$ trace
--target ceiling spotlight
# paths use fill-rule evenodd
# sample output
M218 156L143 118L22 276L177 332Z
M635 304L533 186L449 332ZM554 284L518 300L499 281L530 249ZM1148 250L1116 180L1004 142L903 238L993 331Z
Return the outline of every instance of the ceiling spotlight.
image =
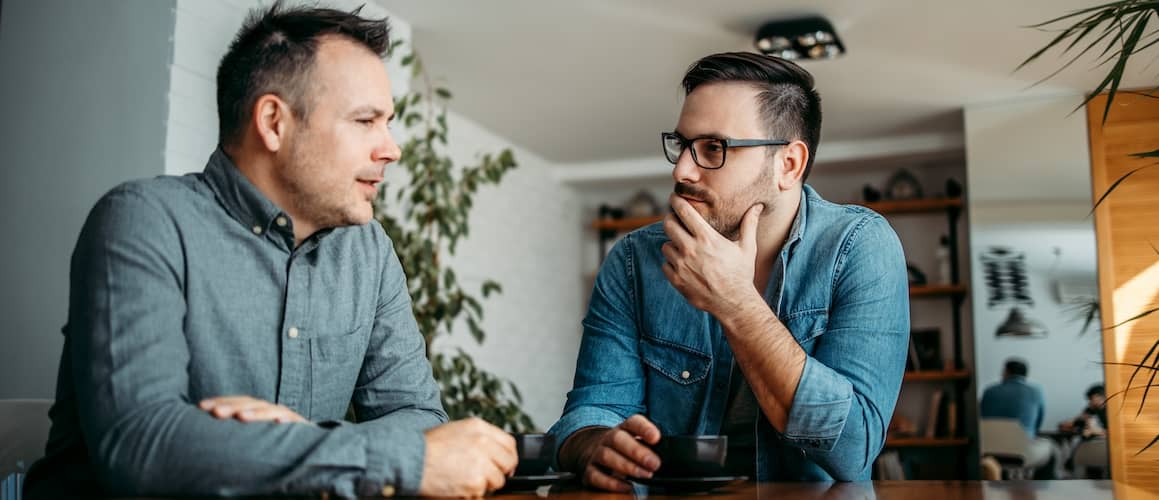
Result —
M845 52L845 48L830 22L818 16L768 22L757 31L755 42L756 48L762 53L786 59L828 59L837 57Z

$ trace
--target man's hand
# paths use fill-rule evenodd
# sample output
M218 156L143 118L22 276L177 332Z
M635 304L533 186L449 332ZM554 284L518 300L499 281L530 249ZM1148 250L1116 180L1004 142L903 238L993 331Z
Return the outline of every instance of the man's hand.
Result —
M764 208L763 204L754 205L745 214L741 222L739 242L730 241L715 230L687 201L674 193L669 200L674 212L665 218L663 227L670 240L661 249L666 261L662 269L670 283L695 307L714 315L720 312L731 311L753 297L757 248L756 236L759 217Z
M659 429L643 415L635 415L613 428L592 429L578 432L566 442L560 454L572 456L571 468L579 472L585 485L608 491L631 492L631 486L624 478L630 477L649 478L661 466L660 458L646 445L655 445L661 437Z
M304 418L285 406L246 396L226 396L202 400L199 404L199 408L220 419L235 419L245 422L253 422L272 421L278 423L303 423L308 421Z
M478 418L469 418L438 426L425 432L426 446L421 484L419 491L420 496L453 497L479 497L503 487L508 476L513 473L518 462L515 440L511 435Z

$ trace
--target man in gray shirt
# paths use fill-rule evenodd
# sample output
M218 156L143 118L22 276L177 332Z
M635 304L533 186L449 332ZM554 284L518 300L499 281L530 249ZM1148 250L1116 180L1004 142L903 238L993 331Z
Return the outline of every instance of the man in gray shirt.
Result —
M388 127L394 113L390 82L381 58L389 44L387 21L362 19L352 12L276 5L250 15L217 70L220 141L202 174L129 182L114 189L97 203L84 226L73 256L69 310L47 456L31 470L25 486L30 498L79 494L156 495L219 495L292 494L477 496L501 487L517 462L513 437L477 419L448 423L411 309L405 276L389 239L373 218L372 204L386 166L401 155ZM341 421L351 403L359 424Z

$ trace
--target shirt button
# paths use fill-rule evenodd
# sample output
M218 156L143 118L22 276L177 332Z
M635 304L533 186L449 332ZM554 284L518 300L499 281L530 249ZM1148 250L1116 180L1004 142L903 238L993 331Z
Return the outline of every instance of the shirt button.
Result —
M682 379L686 379L690 378L691 375L689 371L686 370L681 373L681 377Z
M276 220L276 224L280 227L285 227L287 224L287 220L285 217L279 216Z
M262 227L260 226L255 226L257 225L253 226L252 230L254 234L261 235L263 231Z
M387 497L391 497L395 495L395 488L391 485L384 485L381 491L382 496Z
M295 327L291 327L288 331L288 337L292 339L297 338L299 334L299 330Z

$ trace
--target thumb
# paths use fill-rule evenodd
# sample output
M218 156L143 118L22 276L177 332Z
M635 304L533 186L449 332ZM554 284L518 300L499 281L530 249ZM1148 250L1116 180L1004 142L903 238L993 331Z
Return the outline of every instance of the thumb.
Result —
M746 213L742 221L740 229L740 240L741 248L747 252L755 253L757 229L760 215L763 213L765 207L763 203L758 203L749 209Z

